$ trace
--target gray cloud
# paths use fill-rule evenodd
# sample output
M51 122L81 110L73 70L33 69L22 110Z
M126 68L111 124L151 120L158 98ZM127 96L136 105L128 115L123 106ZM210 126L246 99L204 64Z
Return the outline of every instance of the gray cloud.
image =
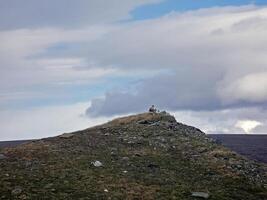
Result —
M88 115L92 114L96 116L103 115L110 115L141 111L147 110L147 109L151 104L155 104L162 109L174 110L185 109L201 110L204 109L213 109L218 107L217 102L213 92L214 88L210 87L208 80L204 81L203 78L199 74L197 78L192 76L190 79L181 79L175 74L172 75L159 75L155 77L142 81L142 83L137 86L135 93L127 92L110 92L106 94L105 98L93 99L91 107L87 111ZM210 89L203 89L208 88Z
M98 62L101 67L111 65L126 71L147 69L152 71L158 69L170 70L173 75L162 75L141 82L134 92L108 92L104 98L94 99L91 107L87 110L87 114L97 116L139 111L151 104L156 104L164 109L177 110L185 109L192 110L214 110L258 106L263 107L267 100L266 76L267 68L266 50L267 40L266 36L267 32L267 8L257 8L253 7L224 8L208 9L180 14L171 14L158 19L138 22L120 26L107 33L104 38L93 42L94 48L86 48L86 52L90 52L88 58ZM245 29L247 23L251 27L258 27Z
M0 30L25 28L42 27L78 27L82 25L89 25L101 23L107 23L130 18L129 12L139 6L146 4L159 2L159 0L107 0L109 1L103 0L59 0L55 1L51 0L40 1L32 0L23 1L19 0L11 0L7 1L0 1Z

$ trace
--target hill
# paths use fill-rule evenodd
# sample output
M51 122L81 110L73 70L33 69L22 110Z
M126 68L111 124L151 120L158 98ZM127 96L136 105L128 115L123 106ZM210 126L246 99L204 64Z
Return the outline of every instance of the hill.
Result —
M174 117L166 113L153 114L149 113L145 113L131 116L116 119L103 125L72 133L66 133L56 137L32 141L13 148L5 148L0 151L0 199L139 199L211 199L230 200L245 199L258 200L267 198L266 188L267 184L267 169L266 165L249 160L216 143L199 129L176 122Z

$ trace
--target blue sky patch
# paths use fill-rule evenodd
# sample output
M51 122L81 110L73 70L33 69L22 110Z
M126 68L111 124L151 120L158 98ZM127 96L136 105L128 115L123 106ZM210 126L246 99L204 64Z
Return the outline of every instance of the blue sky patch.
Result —
M166 0L161 3L157 4L147 5L140 7L136 9L131 13L133 17L134 20L139 20L155 18L162 16L173 11L181 12L190 10L194 10L203 8L207 8L223 6L240 6L244 5L253 4L260 6L267 5L267 1L265 0L257 0L253 1L249 0L234 0L236 1L228 0L201 0L203 1L197 0Z

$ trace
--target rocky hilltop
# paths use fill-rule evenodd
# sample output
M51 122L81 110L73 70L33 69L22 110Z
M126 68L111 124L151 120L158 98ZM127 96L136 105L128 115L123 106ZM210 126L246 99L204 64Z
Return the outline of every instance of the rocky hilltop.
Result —
M267 199L267 170L266 165L251 161L233 152L210 139L199 129L176 122L175 118L166 112L154 114L146 113L116 119L105 124L84 130L71 133L66 133L56 137L37 140L12 148L0 149L0 199L110 199L135 200L142 199L146 200L155 199L179 199L248 200L259 200Z

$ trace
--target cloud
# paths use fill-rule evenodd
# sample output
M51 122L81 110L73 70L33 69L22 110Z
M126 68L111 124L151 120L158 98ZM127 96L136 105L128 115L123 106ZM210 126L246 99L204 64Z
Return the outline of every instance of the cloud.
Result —
M87 62L86 58L76 55L59 55L61 56L53 55L47 56L46 52L55 45L62 44L77 43L85 41L88 42L102 36L108 29L108 27L97 26L79 30L67 30L56 28L32 29L22 29L10 31L0 31L0 72L1 76L0 83L0 90L1 96L0 101L0 105L6 105L9 99L15 100L16 96L18 101L22 98L18 94L23 94L24 99L27 98L31 99L36 97L36 93L43 93L41 96L38 94L38 97L51 96L58 95L58 90L55 94L54 88L61 86L64 84L85 84L90 85L101 79L117 72L118 70L111 68L99 68L95 65L93 63ZM41 88L51 88L50 91L41 92Z
M263 106L266 99L266 83L267 60L266 56L267 32L267 7L243 6L239 7L229 7L205 9L181 13L173 13L157 19L142 21L121 25L106 34L104 38L93 42L94 48L87 47L85 52L89 52L88 58L95 61L101 66L112 65L119 69L128 71L148 69L149 70L164 69L171 74L141 80L133 91L120 92L124 87L108 92L104 98L94 99L87 113L96 116L112 115L118 113L125 113L129 111L138 111L151 104L156 104L164 108L172 110L215 110L253 106Z
M45 137L49 137L59 135L65 132L70 132L75 131L93 126L99 124L106 122L110 118L88 118L83 115L84 111L90 104L90 102L81 102L78 103L67 105L47 106L39 108L34 108L18 110L8 110L0 112L0 127L1 125L0 141L14 140L25 139L39 139Z
M155 104L162 109L175 110L183 109L202 110L211 110L217 107L217 103L214 98L211 87L209 90L204 90L202 89L209 86L209 82L202 79L198 79L191 76L192 80L192 85L188 84L188 80L184 79L180 79L177 75L166 74L164 75L158 75L152 78L148 78L142 81L142 84L136 86L136 92L122 91L112 91L107 93L104 97L93 99L91 107L87 110L87 114L91 116L111 116L115 114L125 114L131 112L138 112L145 111L150 105Z
M243 121L237 121L236 125L234 125L238 128L239 128L243 129L246 133L250 133L252 130L261 125L261 123L257 121L247 120Z
M241 108L225 109L210 111L196 111L184 110L173 112L177 120L178 121L183 123L192 125L199 128L205 132L209 134L242 134L247 133L262 134L266 134L267 126L266 128L267 121L267 117L266 110L261 108L255 107L250 107L248 108Z
M253 73L245 76L232 82L232 83L223 88L221 88L221 96L224 102L227 103L242 101L255 102L261 102L263 103L267 101L267 72L264 72L260 73Z
M250 5L238 7L220 7L180 13L174 12L155 19L114 23L120 20L129 19L131 10L141 5L160 2L156 0L136 1L113 0L109 1L75 1L76 8L71 1L52 1L36 2L31 0L27 3L16 0L0 2L0 77L0 106L8 109L1 114L2 121L7 124L3 138L8 138L8 132L11 138L15 138L15 132L21 130L22 138L31 138L34 133L41 130L29 124L35 123L34 118L40 121L47 121L47 127L51 123L49 115L45 110L11 112L9 102L24 99L44 98L48 96L53 97L63 93L62 99L70 94L66 91L66 86L82 85L88 87L88 94L93 88L89 86L105 79L103 87L111 85L119 78L124 78L128 80L127 84L124 83L91 100L93 104L77 108L60 107L76 114L77 121L82 122L81 118L77 119L76 110L86 109L89 117L97 117L101 119L119 114L133 113L146 110L151 104L156 104L159 108L174 111L177 115L188 119L188 124L204 127L209 132L220 132L228 133L244 131L234 126L239 121L249 120L261 122L262 126L254 127L253 132L263 132L267 130L266 116L262 114L266 106L267 38L267 8ZM54 124L46 133L40 131L40 136L49 132L54 133L58 126L66 127L65 123L72 125L70 120ZM19 118L23 124L17 125L18 129L10 128ZM53 107L47 109L51 113L53 109L64 115L61 111Z
M146 4L159 3L161 0L108 0L110 1L102 0L74 0L76 1L68 0L56 0L58 1L49 0L38 2L34 0L29 0L26 2L19 0L11 0L7 1L0 1L0 30L5 30L27 28L52 27L69 27L67 28L75 27L114 22L121 20L129 19L131 17L129 13L135 8Z

